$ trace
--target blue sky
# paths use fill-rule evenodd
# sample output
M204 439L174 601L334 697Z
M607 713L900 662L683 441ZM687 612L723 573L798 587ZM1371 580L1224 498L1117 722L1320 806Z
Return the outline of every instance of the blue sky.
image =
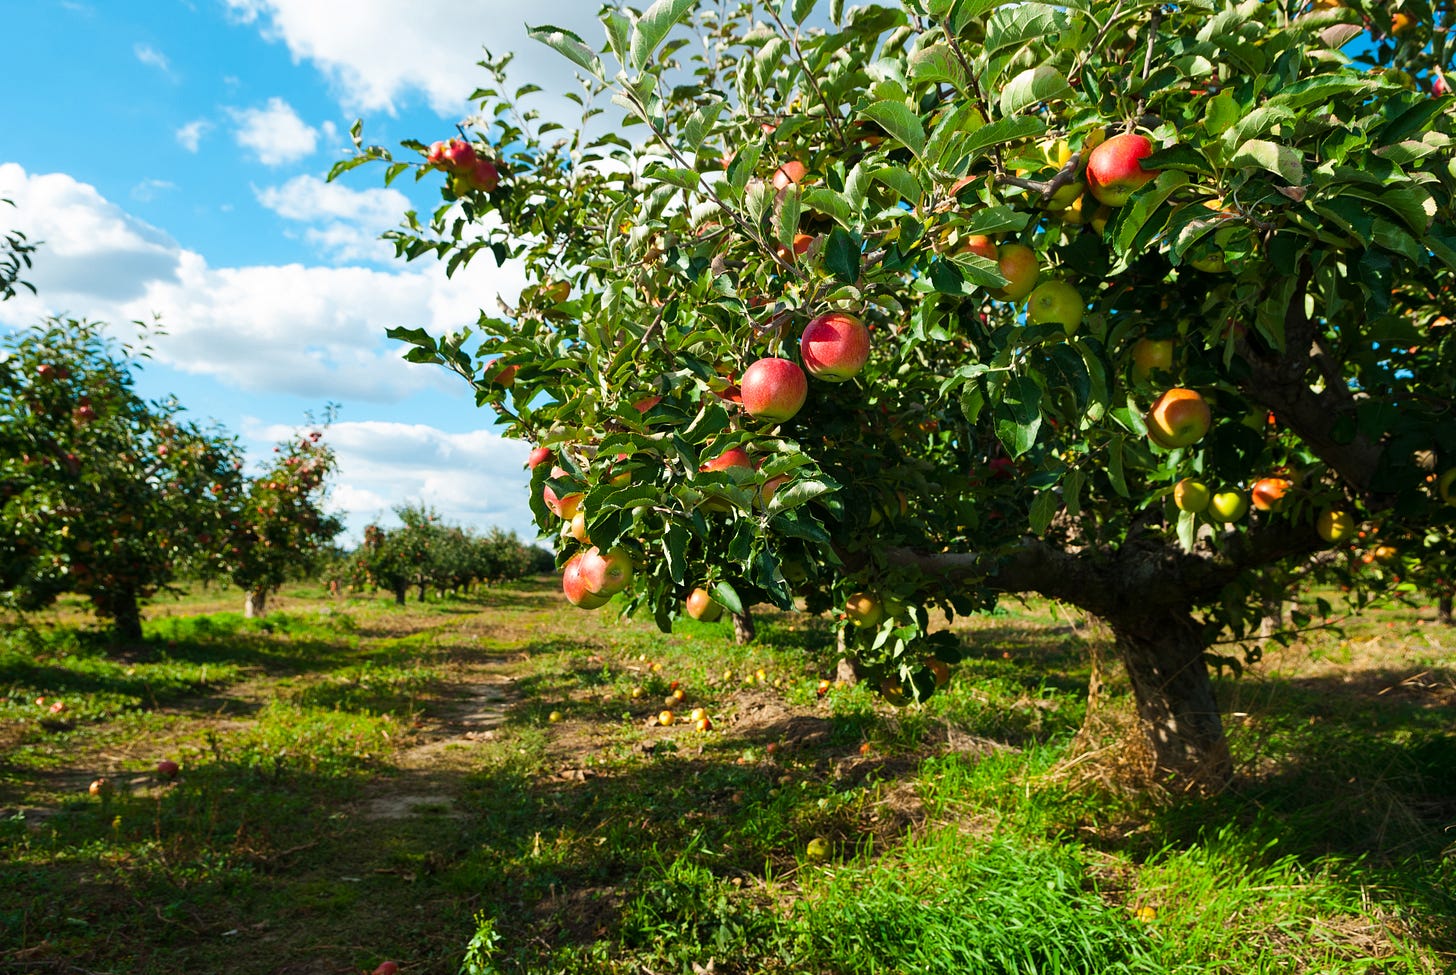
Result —
M0 229L20 229L41 245L29 280L39 293L0 304L0 327L21 328L53 313L123 324L156 315L165 329L141 375L146 395L173 393L199 418L214 419L242 437L252 458L262 460L272 443L332 402L342 409L329 436L341 458L333 504L346 513L351 535L404 500L425 500L454 522L534 534L526 504L525 445L497 437L462 383L438 369L404 363L383 330L394 325L455 329L520 289L520 272L484 260L448 281L435 265L397 263L379 237L408 207L430 208L439 201L436 181L380 186L381 170L365 167L333 185L323 182L330 165L347 153L349 126L362 117L366 141L394 145L402 138L445 138L471 109L463 97L485 80L476 64L484 50L518 52L513 80L557 91L574 84L570 63L525 37L525 21L571 27L596 44L595 0L472 0L29 0L8 6L0 53L11 80L0 118L0 196L17 204L0 210Z

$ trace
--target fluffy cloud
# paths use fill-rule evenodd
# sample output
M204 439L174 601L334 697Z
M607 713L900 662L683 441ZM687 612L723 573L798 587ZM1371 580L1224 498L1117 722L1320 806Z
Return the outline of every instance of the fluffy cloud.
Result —
M457 115L464 109L463 97L484 80L477 64L482 58L482 42L496 55L517 51L513 75L522 80L557 79L556 89L571 75L571 65L559 55L526 37L523 20L535 25L550 24L574 30L595 46L603 33L592 15L597 5L576 0L534 0L528 7L492 0L482 3L461 3L456 0L414 0L403 17L398 0L351 0L347 3L316 0L226 0L235 20L256 25L268 39L284 43L296 61L309 60L328 78L349 113L391 112L418 90L440 115Z
M474 320L481 307L493 307L496 293L514 302L523 283L518 270L481 260L447 280L437 264L423 264L400 271L290 264L213 268L206 260L104 198L92 187L60 174L30 176L16 164L0 165L0 197L14 200L13 226L42 244L28 279L38 290L0 305L0 324L24 325L53 312L117 322L159 316L168 333L156 342L157 360L186 372L214 377L228 388L390 404L426 388L454 388L442 370L425 369L402 362L398 345L383 337L386 326L422 326L440 333ZM342 213L370 212L377 199L371 201L294 202L304 214L335 206Z
M307 239L336 260L391 260L393 255L393 246L379 239L381 233L398 224L400 217L411 206L408 198L397 190L385 189L352 190L338 183L329 183L316 177L304 175L293 178L281 186L269 187L256 191L259 202L285 219L312 225L305 231Z
M426 425L373 421L335 423L326 435L339 460L338 486L330 496L334 510L347 513L348 532L356 542L366 524L376 520L386 524L398 524L391 511L394 505L408 501L421 501L440 510L451 521L479 528L498 527L516 532L526 542L536 539L527 500L529 475L524 466L529 447L486 430L451 434ZM244 434L261 449L291 435L293 427L247 423Z
M212 124L205 120L195 120L184 125L176 131L175 136L179 145L189 152L196 153L199 148L202 137L212 128Z
M230 113L238 126L234 136L238 144L253 151L260 162L272 166L296 161L311 155L317 147L319 132L304 122L290 105L281 98L275 97L269 100L264 108L234 110Z

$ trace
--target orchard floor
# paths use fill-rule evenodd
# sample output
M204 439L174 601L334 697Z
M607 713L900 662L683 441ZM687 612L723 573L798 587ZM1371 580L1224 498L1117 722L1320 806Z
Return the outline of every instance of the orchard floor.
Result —
M395 959L404 973L504 972L1433 973L1456 971L1456 632L1409 608L1377 610L1283 650L1271 644L1259 666L1218 682L1239 770L1234 787L1217 799L1168 801L1118 788L1128 701L1115 667L1097 716L1098 741L1082 736L1091 655L1110 652L1100 628L1037 603L955 623L966 652L947 689L923 706L893 710L860 687L815 688L835 671L830 621L759 611L759 641L735 648L728 624L682 623L675 634L566 606L553 579L400 608L384 597L335 600L305 586L284 592L266 621L242 621L237 594L201 591L150 607L144 646L109 648L73 606L0 635L0 972L352 973ZM658 721L675 686L685 693L669 726ZM182 766L174 782L154 771L164 757ZM714 726L699 732L687 717L701 706Z

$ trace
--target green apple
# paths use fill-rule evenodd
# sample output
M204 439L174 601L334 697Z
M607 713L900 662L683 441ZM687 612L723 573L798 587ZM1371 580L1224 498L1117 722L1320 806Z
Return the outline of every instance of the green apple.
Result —
M880 600L873 593L857 592L848 597L845 602L845 614L854 625L861 628L871 628L877 626L884 617L884 608Z
M1131 355L1133 363L1132 376L1135 382L1145 382L1154 371L1173 372L1174 342L1170 339L1159 339L1141 338L1133 346Z
M1175 504L1180 510L1198 513L1207 509L1213 494L1204 482L1192 476L1181 479L1174 485L1173 494Z
M1062 325L1068 335L1074 334L1082 320L1086 305L1079 291L1066 281L1052 279L1039 284L1030 293L1027 309L1027 319L1030 324L1054 323Z
M1222 523L1233 523L1239 521L1247 513L1249 505L1248 499L1243 492L1235 489L1230 489L1213 494L1209 502L1208 511Z
M1437 482L1437 493L1443 502L1449 505L1456 506L1456 466L1443 472Z
M1327 542L1336 544L1347 540L1355 535L1356 529L1356 523L1352 515L1348 511L1330 509L1323 512L1318 517L1316 526L1320 537Z

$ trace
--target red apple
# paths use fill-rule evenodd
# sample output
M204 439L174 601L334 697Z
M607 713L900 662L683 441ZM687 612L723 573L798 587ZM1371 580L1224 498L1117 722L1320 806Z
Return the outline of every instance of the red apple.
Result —
M180 772L180 766L174 761L168 759L164 759L157 762L156 767L157 774L161 777L168 780L175 780L178 776Z
M471 168L468 178L475 188L487 192L493 191L499 183L499 172L496 166L489 160L482 158L477 158Z
M745 371L740 384L743 405L747 412L756 418L775 423L783 422L794 416L803 405L807 397L807 380L803 371L797 364L783 358L764 358L754 362Z
M531 451L527 461L527 468L534 469L542 463L552 459L553 455L550 449L543 447L537 447Z
M633 577L633 564L627 552L617 547L604 553L594 546L580 556L579 571L582 582L588 591L596 595L609 596L621 591L630 583Z
M1132 358L1133 364L1132 375L1135 382L1145 382L1154 371L1172 372L1174 345L1172 339L1157 339L1141 338L1133 345Z
M753 464L747 452L741 447L734 447L711 459L700 466L700 470L706 472L715 472L726 471L732 468L741 468L753 470Z
M814 241L814 236L806 233L795 233L792 248L787 248L780 244L776 247L776 252L782 260L793 262L799 256L807 252Z
M562 586L565 596L573 605L586 609L596 609L610 601L610 596L590 592L581 576L581 555L579 554L570 559L563 568Z
M542 495L543 501L548 509L562 518L569 521L576 514L585 493L577 492L558 497L550 485L543 485ZM568 473L560 467L553 467L551 474L552 478L559 478L564 476Z
M1288 479L1280 477L1268 477L1257 480L1249 491L1254 508L1263 511L1269 511L1276 510L1280 505L1285 494L1292 485Z
M772 178L772 184L776 190L782 190L791 184L802 182L807 174L807 168L804 163L797 160L792 160L779 167L775 172Z
M446 167L456 172L468 172L472 170L475 164L477 157L471 144L462 139L456 138L450 140L441 152L442 159Z
M860 319L847 313L835 311L819 315L810 321L802 333L800 347L801 358L808 373L818 378L833 382L846 381L859 373L867 361L870 349L869 332Z
M966 238L962 247L962 251L976 255L992 261L999 261L999 247L988 235L973 235Z
M1008 279L1008 285L991 292L992 297L1007 301L1020 301L1028 296L1035 287L1039 274L1039 263L1035 251L1023 244L1008 244L1000 246L998 254L998 269L1002 276Z
M721 618L723 607L711 598L710 594L702 588L695 588L686 599L686 612L693 619L706 622L714 622Z
M494 363L485 367L484 374L486 381L506 387L511 387L519 368L515 363L502 366L496 369Z
M384 961L375 969L372 975L397 975L399 966L395 961Z
M1205 400L1195 391L1178 386L1164 392L1154 403L1145 417L1149 437L1157 444L1170 449L1191 445L1206 435L1211 425L1211 412Z
M1088 184L1094 197L1105 206L1119 207L1125 204L1134 192L1157 176L1158 172L1144 169L1141 160L1153 153L1153 146L1148 137L1135 133L1124 133L1107 139L1092 150L1087 163Z

